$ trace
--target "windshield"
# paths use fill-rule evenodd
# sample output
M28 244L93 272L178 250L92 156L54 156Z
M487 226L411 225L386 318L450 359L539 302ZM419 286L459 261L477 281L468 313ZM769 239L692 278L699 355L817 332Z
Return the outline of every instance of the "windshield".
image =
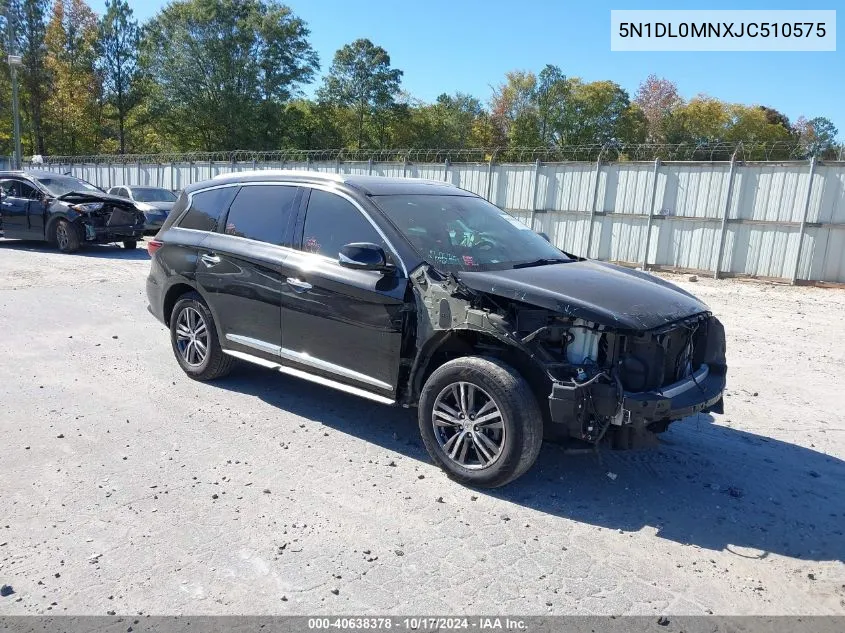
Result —
M175 194L168 190L159 188L132 188L133 197L136 201L145 202L174 202L176 198Z
M524 224L488 202L478 197L439 195L392 195L373 198L387 216L426 260L437 268L447 272L509 269L524 264L569 261L568 257Z
M74 177L61 175L41 177L37 178L38 182L46 188L52 196L58 197L70 192L96 192L103 193L100 189L85 181Z

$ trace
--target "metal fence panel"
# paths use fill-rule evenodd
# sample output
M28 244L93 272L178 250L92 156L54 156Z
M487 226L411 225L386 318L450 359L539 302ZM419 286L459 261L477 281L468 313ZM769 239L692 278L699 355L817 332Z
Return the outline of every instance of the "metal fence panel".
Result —
M399 161L395 152L384 160L315 159L298 155L230 160L191 160L188 156L177 162L146 156L124 162L91 157L82 162L49 163L38 168L77 176L104 188L122 185L150 185L176 190L227 172L272 169L292 169L331 173L424 178L448 182L487 198L536 230L547 233L554 244L566 251L614 261L729 274L845 283L845 163L804 161L734 164L719 162L617 162L613 163L581 162L532 163L449 162L445 154L431 162Z

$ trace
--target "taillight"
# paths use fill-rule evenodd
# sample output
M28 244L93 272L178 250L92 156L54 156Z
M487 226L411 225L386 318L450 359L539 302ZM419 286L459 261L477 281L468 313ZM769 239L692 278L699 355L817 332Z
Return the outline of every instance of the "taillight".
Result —
M148 241L147 247L148 253L151 256L160 248L163 246L163 242L156 239L152 239Z

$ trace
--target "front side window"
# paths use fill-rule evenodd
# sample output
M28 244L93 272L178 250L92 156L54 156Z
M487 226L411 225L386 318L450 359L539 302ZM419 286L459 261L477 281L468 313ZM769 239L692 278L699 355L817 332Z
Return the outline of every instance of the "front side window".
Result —
M20 197L26 199L32 200L36 200L40 198L40 195L37 189L26 183L19 183L20 191Z
M14 197L18 197L19 195L18 183L14 180L9 179L0 181L0 188L5 196Z
M190 209L178 224L179 228L184 228L205 231L215 231L220 217L229 206L237 191L237 187L225 187L198 192L193 195Z
M357 242L375 243L387 251L387 246L373 226L352 203L338 195L315 189L311 193L305 219L301 250L317 254L336 260L342 247L347 244Z
M393 195L374 197L375 202L424 259L440 270L449 271L498 270L570 260L567 256L525 225L490 203L478 197L439 195Z
M252 239L279 245L283 243L286 228L292 213L293 204L298 188L291 186L263 185L250 185L241 188L230 207L224 229L226 234Z

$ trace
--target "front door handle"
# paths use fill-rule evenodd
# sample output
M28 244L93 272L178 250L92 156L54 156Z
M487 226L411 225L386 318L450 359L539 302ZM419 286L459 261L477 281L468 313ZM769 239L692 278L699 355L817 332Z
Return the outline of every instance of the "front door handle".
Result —
M207 267L211 267L215 265L220 263L221 260L219 256L214 255L205 253L201 256L201 260Z
M288 284L292 286L296 292L304 292L313 288L312 284L308 283L292 277L288 277L286 280Z

